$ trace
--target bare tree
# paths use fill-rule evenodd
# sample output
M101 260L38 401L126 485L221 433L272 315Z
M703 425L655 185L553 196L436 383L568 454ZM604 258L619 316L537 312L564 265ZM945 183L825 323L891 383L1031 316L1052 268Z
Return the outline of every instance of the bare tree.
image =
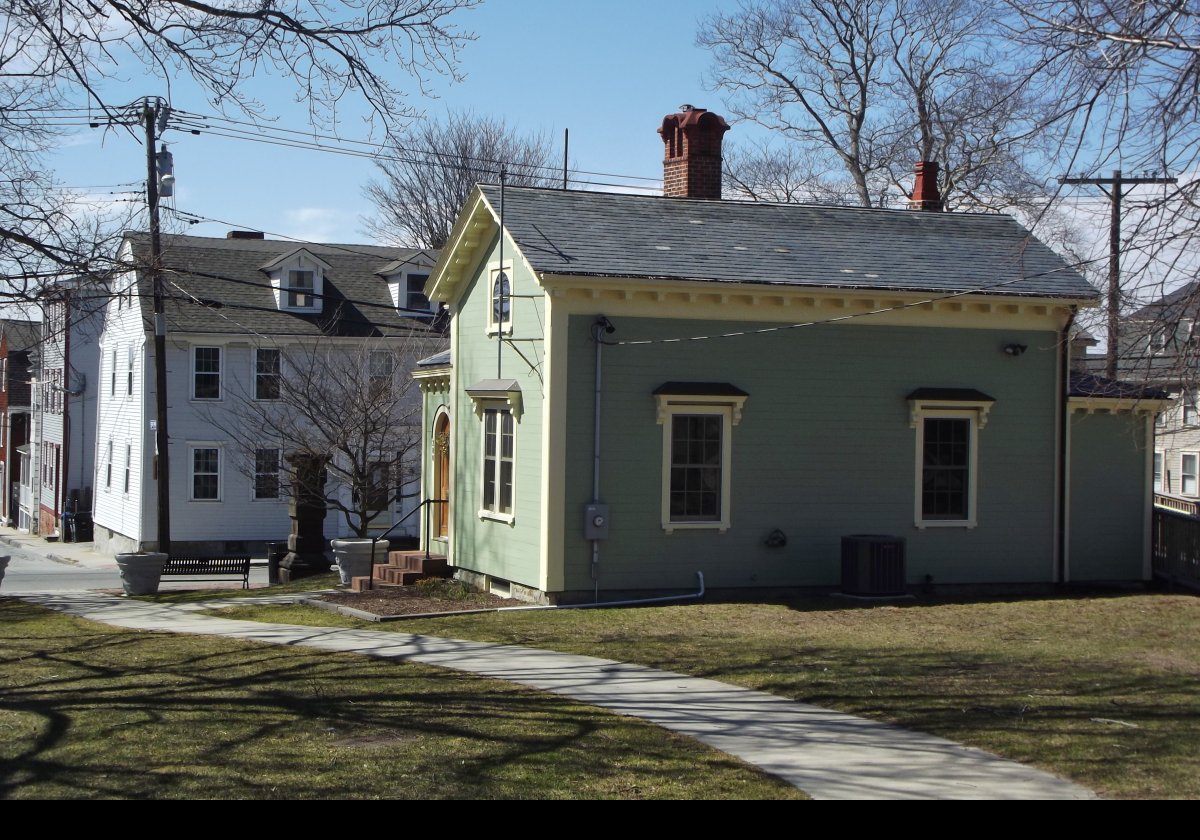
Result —
M65 132L86 125L86 120L125 125L124 103L109 100L110 83L135 65L156 75L169 93L178 78L192 81L215 108L260 118L271 116L246 90L246 81L263 71L283 75L295 83L296 99L307 104L313 125L337 128L340 104L351 97L365 103L374 124L391 134L418 113L403 88L414 83L420 92L433 75L456 75L457 50L469 36L456 28L453 13L478 5L481 0L247 0L219 3L195 0L9 0L0 17L0 300L31 299L47 281L63 276L104 272L109 266L121 220L99 220L57 184L45 166L45 156Z
M1012 36L1039 66L1038 81L1055 104L1057 117L1064 129L1059 160L1060 172L1080 177L1113 180L1116 169L1126 178L1175 176L1178 182L1169 186L1123 186L1119 235L1120 278L1119 315L1125 319L1120 342L1119 374L1193 388L1200 380L1200 369L1191 325L1200 313L1200 287L1193 282L1200 268L1200 88L1200 5L1193 0L1140 0L1136 2L1087 2L1080 0L1006 0L1018 16ZM1110 183L1103 194L1091 188L1100 203L1098 226L1107 231L1109 203L1114 192ZM1107 257L1107 238L1096 247L1098 257Z
M377 215L363 220L366 232L384 243L429 248L441 248L448 238L454 223L475 183L499 183L501 168L506 171L506 183L515 186L550 186L556 183L550 140L541 135L521 136L502 119L475 115L469 112L454 112L444 120L425 121L378 162L382 178L367 185L365 193L375 206Z
M811 184L817 198L825 198L831 186L841 186L853 203L880 207L908 193L914 160L937 160L941 165L941 190L948 207L1007 207L1037 191L1038 181L1026 168L1026 153L1044 137L1045 109L1031 94L1025 69L1003 54L995 21L996 5L983 0L761 0L743 3L735 13L713 15L704 21L697 42L713 51L712 85L725 93L735 116L762 124L798 146L788 182Z
M340 514L350 530L360 537L368 536L372 523L399 500L415 492L413 486L420 473L421 396L408 372L417 360L444 348L444 342L434 333L416 333L403 337L358 341L352 346L325 340L279 345L279 375L233 387L229 407L209 408L204 417L230 439L238 452L238 469L254 481L256 495L323 498L327 509ZM325 464L324 482L315 485L305 467L314 461Z
M856 203L854 184L845 178L839 180L834 176L813 166L812 160L796 143L759 141L738 145L729 144L724 148L722 164L723 188L727 194L755 201L786 203L814 202L835 205Z

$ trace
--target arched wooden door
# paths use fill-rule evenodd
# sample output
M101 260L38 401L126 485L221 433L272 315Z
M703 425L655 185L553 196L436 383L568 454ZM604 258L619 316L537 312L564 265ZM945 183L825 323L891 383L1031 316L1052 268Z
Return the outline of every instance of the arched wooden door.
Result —
M434 519L435 523L435 536L444 537L448 536L450 487L450 430L449 415L443 414L436 419L433 440L434 480L433 492L434 498L447 501L436 505L437 509Z

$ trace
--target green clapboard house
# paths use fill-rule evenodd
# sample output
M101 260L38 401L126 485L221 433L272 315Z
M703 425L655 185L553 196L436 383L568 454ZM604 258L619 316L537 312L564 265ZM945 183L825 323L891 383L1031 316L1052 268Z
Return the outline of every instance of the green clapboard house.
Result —
M934 164L919 164L909 211L720 201L720 146L726 123L708 110L687 108L664 119L665 196L478 186L468 200L428 282L427 293L450 310L451 351L424 361L415 373L425 397L424 497L435 500L423 538L469 581L537 601L566 602L686 593L705 588L808 587L898 587L881 579L900 571L899 588L943 584L1036 584L1148 580L1153 420L1161 395L1070 373L1067 337L1077 310L1097 304L1096 290L1008 215L940 212Z

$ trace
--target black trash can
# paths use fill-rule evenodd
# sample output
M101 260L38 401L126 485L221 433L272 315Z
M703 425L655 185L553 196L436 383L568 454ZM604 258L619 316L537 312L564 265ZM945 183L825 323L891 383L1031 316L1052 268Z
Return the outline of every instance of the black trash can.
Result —
M91 542L94 538L94 531L92 515L90 512L79 512L74 516L75 536L76 542Z
M71 512L65 512L61 514L61 541L65 543L76 541L75 514Z
M269 585L278 585L280 582L280 564L288 552L288 544L286 540L279 542L270 542L266 543L267 550L268 570L268 577Z

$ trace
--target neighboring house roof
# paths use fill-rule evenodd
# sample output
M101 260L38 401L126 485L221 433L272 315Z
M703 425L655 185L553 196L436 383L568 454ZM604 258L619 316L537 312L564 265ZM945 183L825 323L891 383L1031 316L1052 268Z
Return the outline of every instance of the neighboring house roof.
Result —
M418 367L437 367L450 365L451 361L451 351L448 349L420 360L416 363Z
M261 334L360 337L394 335L431 330L428 320L400 315L393 303L384 274L398 273L404 265L423 257L436 259L436 252L407 248L351 244L314 244L265 239L227 239L163 234L162 245L167 318L169 331L200 333L256 332ZM277 306L269 275L262 268L300 250L320 260L324 267L323 304L321 313L287 312ZM141 270L138 277L140 305L148 324L152 322L153 301L149 273ZM126 233L138 265L148 262L150 247L149 233Z
M1127 317L1132 320L1163 319L1170 321L1191 313L1193 317L1200 309L1200 281L1193 281L1169 293L1134 312Z
M1152 400L1166 400L1171 397L1164 389L1135 383L1113 380L1083 372L1072 372L1070 376L1069 397L1101 397L1121 399Z
M608 193L508 187L504 195L504 224L534 270L544 275L661 279L846 289L851 288L932 293L972 292L986 294L1095 301L1098 293L1086 280L1012 218L999 214L943 213L845 207L700 200ZM501 188L482 184L479 188L494 216L499 216Z
M1078 325L1072 325L1070 333L1070 340L1087 344L1092 347L1099 342L1092 332L1085 327Z
M42 322L12 319L0 319L0 332L8 337L8 353L30 352L37 349L41 341Z

